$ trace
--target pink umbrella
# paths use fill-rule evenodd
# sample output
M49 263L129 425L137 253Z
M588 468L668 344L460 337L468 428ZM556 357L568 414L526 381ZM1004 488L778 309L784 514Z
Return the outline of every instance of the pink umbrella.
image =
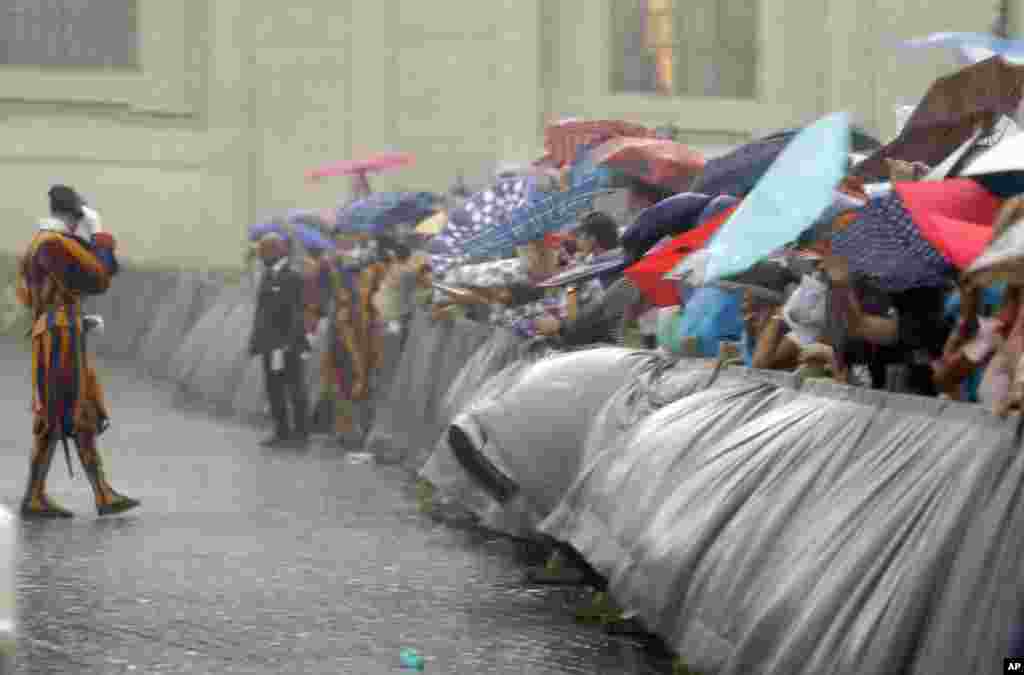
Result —
M368 173L377 173L392 169L403 167L411 164L416 160L411 153L389 152L378 154L362 160L350 160L328 164L307 172L306 176L307 180L313 181L332 176L358 176L364 179Z

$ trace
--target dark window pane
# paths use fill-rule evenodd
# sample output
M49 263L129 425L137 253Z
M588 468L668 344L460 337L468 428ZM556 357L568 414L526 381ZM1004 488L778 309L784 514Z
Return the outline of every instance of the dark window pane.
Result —
M0 63L7 65L103 68L132 68L138 66L137 0L0 0Z

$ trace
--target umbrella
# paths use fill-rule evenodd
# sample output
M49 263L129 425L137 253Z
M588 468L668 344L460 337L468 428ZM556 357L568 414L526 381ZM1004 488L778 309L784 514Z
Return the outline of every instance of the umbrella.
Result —
M272 221L270 222L250 226L248 232L250 241L257 241L265 235L273 232L287 239L289 233L281 223Z
M641 211L634 222L626 228L621 237L622 244L627 250L648 249L664 237L673 234L678 234L692 228L699 222L698 218L713 199L711 195L700 193L682 193L663 200Z
M835 189L844 176L849 150L849 116L845 113L838 113L826 117L806 128L791 142L721 230L717 232L709 247L713 253L709 261L708 278L712 280L742 271L776 249L795 239L820 216L834 200Z
M502 181L491 187L475 194L458 207L449 212L448 222L432 241L430 247L432 267L437 274L442 274L454 265L470 261L470 257L464 245L474 236L505 222L511 212L525 204L538 193L531 192L532 181L527 178Z
M970 179L955 179L941 182L898 183L891 193L871 200L852 224L832 237L832 253L846 258L852 270L871 276L886 292L899 292L913 288L943 286L956 276L957 269L965 269L978 257L992 238L992 222L1001 203Z
M581 283L597 277L622 271L632 263L631 259L621 248L614 251L606 252L594 257L591 261L575 265L545 280L536 286L544 288L557 287Z
M489 228L482 229L462 245L468 254L481 257L511 251L516 247L544 237L548 233L575 226L582 214L593 209L593 202L599 196L610 191L602 187L602 177L596 174L577 186L565 191L553 193L538 201L525 204L509 213L507 219Z
M522 262L519 258L506 259L456 267L445 275L444 280L447 284L453 286L479 288L499 288L528 283L529 279Z
M751 191L756 184L787 145L796 135L792 132L782 132L747 144L723 156L708 160L701 175L690 188L692 192L714 195L725 194L740 197Z
M326 177L356 175L381 172L410 165L414 162L414 156L408 153L394 152L378 154L362 160L349 160L328 164L308 171L306 175L308 180L318 180Z
M420 222L415 229L415 233L428 236L436 235L441 232L448 222L448 215L446 211L438 211L436 214Z
M997 56L969 66L935 81L909 119L898 137L856 167L854 173L868 181L883 180L889 175L884 159L895 158L911 162L918 161L933 166L940 163L970 138L979 127L989 129L1002 115L1014 115L1024 92L1024 67L1012 65Z
M594 149L590 158L596 165L606 165L631 176L652 184L663 186L679 191L685 190L702 169L705 163L703 155L679 143L657 138L620 137L611 140Z
M714 285L730 290L751 291L754 296L763 301L781 304L786 300L788 288L792 285L799 284L802 277L814 271L814 265L811 259L803 258L797 255L783 255L760 261L745 271L718 281Z
M314 227L302 224L295 224L291 228L296 238L303 246L307 250L329 250L334 248L334 242L329 238L323 235L319 230Z
M1002 141L973 161L960 175L974 178L993 194L1005 198L1024 193L1024 163L1021 159L1021 154L1024 150L1024 133Z
M982 135L982 130L978 129L960 147L940 164L932 169L922 180L929 181L940 181L950 177L955 167L959 165L965 156L973 150Z
M989 34L962 32L942 32L931 34L927 36L904 41L900 43L903 47L912 49L929 48L945 48L954 49L970 57L976 54L985 58L989 58L994 55L998 55L1010 61L1019 62L1024 60L1024 42L1002 38Z
M649 254L625 270L625 275L643 294L648 301L657 306L672 306L680 303L680 297L676 284L665 278L667 273L677 266L688 256L701 250L715 234L740 206L736 205L705 221L695 228L678 236L669 244L657 252Z
M570 165L577 159L579 146L592 146L619 137L655 138L655 132L643 126L616 120L587 120L567 119L548 125L545 129L545 148L546 154L542 161L548 161L557 166Z
M373 194L340 209L335 224L335 231L348 231L377 233L400 224L415 223L433 215L438 210L437 206L440 201L438 196L428 192L383 192Z
M975 259L965 272L965 276L969 284L977 288L987 287L998 282L1006 282L1013 285L1024 285L1024 228L1021 220L1002 232L999 236L989 243L985 250Z

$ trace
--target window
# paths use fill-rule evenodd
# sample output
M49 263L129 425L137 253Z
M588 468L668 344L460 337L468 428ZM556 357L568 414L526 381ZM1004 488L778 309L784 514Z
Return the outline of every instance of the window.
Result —
M134 68L138 66L137 0L4 0L0 5L0 65L56 67L75 67L117 69Z
M757 0L611 0L615 51L613 59L612 90L619 93L655 93L663 95L720 97L742 99L755 98L757 77Z

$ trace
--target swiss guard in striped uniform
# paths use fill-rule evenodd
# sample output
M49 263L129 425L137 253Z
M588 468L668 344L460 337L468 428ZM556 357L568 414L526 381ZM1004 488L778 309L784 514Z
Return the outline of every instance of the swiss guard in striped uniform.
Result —
M75 441L79 458L93 489L99 515L122 513L139 505L139 501L116 493L106 479L96 439L108 426L109 412L84 340L89 329L102 328L102 318L82 315L82 296L102 294L108 290L118 267L113 236L102 230L98 215L86 206L80 196L70 187L59 185L49 190L51 218L43 221L20 262L17 296L20 302L30 309L32 316L33 446L28 484L21 508L24 517L67 518L73 515L52 501L46 494L46 480L57 444L62 442L71 471L68 439Z

